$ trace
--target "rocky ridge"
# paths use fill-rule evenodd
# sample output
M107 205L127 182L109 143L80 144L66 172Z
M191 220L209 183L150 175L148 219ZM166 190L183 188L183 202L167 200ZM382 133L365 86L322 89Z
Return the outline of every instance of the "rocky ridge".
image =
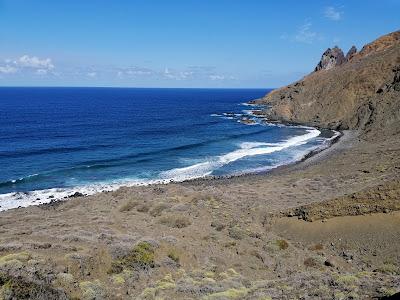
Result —
M399 83L400 55L400 30L379 38L373 42L366 45L357 54L352 47L347 55L348 60L342 56L342 51L338 48L333 52L325 52L316 69L318 69L297 82L273 91L255 102L259 104L263 104L269 106L265 113L269 120L308 124L314 126L340 130L349 129L360 130L364 133L372 133L385 132L385 134L396 134L400 131L397 125L400 118Z
M357 48L353 45L349 50L345 57L343 51L337 45L333 48L328 48L323 54L320 61L319 62L315 68L314 71L315 72L322 70L328 70L340 65L341 65L349 61L354 57L357 52Z
M357 52L357 48L353 45L349 50L347 53L345 59L346 57L346 61L350 61Z
M328 70L335 67L340 65L346 62L347 60L345 57L343 52L339 47L335 46L334 48L328 48L323 54L320 61L315 68L314 72L318 71L323 70Z
M121 188L117 191L101 193L87 197L77 193L67 201L0 212L0 299L262 299L266 300L291 299L398 299L400 290L400 204L400 143L399 134L400 46L392 34L364 47L364 53L352 53L345 63L313 73L298 82L273 92L260 101L271 106L266 112L271 119L308 123L329 128L357 128L364 136L344 131L342 138L328 149L303 162L268 174L160 185Z

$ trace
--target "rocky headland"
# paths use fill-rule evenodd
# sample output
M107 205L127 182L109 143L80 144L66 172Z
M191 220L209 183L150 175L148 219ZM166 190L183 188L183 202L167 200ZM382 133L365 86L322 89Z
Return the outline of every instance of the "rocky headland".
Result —
M350 49L348 55L344 56L342 50L337 47L326 50L314 71L300 80L285 87L273 91L256 102L270 106L266 113L269 119L290 122L306 124L319 127L343 130L361 130L365 133L370 131L375 132L397 134L400 129L398 125L400 110L400 103L398 99L400 59L399 55L400 49L400 32L397 31L384 36L364 46L359 53L355 48Z
M302 79L285 87L275 90L256 102L268 106L259 115L270 120L305 124L342 131L343 136L329 148L297 164L279 168L267 174L249 175L225 179L208 179L162 185L126 188L87 197L77 195L69 200L45 205L10 210L0 213L0 299L391 299L396 299L400 290L400 36L399 31L384 36L365 46L358 52L352 47L346 56L338 47L326 50L314 71Z

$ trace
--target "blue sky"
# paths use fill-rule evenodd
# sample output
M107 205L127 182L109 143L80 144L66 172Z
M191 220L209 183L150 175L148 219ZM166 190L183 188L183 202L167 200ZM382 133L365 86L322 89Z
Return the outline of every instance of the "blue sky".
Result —
M360 1L292 1L234 0L135 0L128 1L110 0L0 0L0 86L110 86L133 87L263 87L276 87L287 84L311 71L326 48L338 45L346 52L353 44L358 48L383 34L400 29L400 0Z

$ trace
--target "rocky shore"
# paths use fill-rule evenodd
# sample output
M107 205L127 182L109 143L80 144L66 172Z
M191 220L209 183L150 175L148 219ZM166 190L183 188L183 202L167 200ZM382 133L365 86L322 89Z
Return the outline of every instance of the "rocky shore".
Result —
M270 106L264 112L269 119L296 122L343 130L344 135L329 148L297 164L279 168L267 174L126 188L85 197L77 195L69 200L50 204L0 212L0 299L388 299L400 291L400 95L396 65L400 65L399 33L394 33L365 46L359 53L352 53L351 58L328 69L317 70L296 83L277 90L257 102Z

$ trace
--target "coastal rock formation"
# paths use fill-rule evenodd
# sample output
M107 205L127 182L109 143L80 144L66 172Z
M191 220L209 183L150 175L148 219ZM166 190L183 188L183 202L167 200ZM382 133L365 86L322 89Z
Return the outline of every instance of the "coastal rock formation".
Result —
M270 120L308 124L314 126L335 129L360 129L365 133L385 132L385 135L398 133L400 129L398 125L400 118L399 72L400 62L400 30L384 36L364 46L360 52L354 54L349 62L343 63L341 54L337 54L338 60L329 60L332 52L325 52L322 59L325 63L320 63L317 68L325 68L326 72L314 72L297 82L273 91L255 102L269 106L265 113ZM333 68L339 61L342 66ZM340 53L337 49L334 53Z
M320 61L317 65L315 69L315 71L324 70L328 70L334 67L342 64L346 62L346 59L343 52L339 47L335 46L334 48L328 48L323 54Z
M313 73L299 81L277 90L256 101L269 106L264 112L253 110L252 115L267 115L269 119L310 124L321 127L358 129L358 132L347 132L331 147L296 165L290 165L264 176L260 174L214 180L202 179L181 183L128 187L85 197L77 192L68 200L1 212L0 231L0 299L272 299L398 299L400 288L400 249L399 244L400 222L400 43L397 32L369 44L363 54L355 53L349 61L331 69ZM239 117L233 113L226 113L230 117Z
M357 52L357 48L353 45L349 50L346 55L345 59L347 60L345 61L350 61Z

